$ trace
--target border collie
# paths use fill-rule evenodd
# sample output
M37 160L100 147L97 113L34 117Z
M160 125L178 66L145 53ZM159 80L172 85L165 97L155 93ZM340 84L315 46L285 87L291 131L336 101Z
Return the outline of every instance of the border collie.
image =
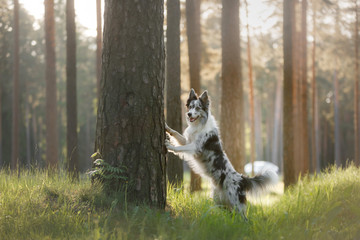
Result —
M268 186L277 182L278 177L275 172L268 170L251 178L236 172L223 149L217 124L210 111L210 101L206 90L198 97L194 90L191 89L186 105L188 110L186 114L186 120L188 125L183 135L172 129L166 124L165 128L169 136L165 141L165 145L169 151L181 156L189 165L193 171L200 175L209 179L212 185L212 196L216 204L228 207L231 211L234 209L242 215L246 221L246 192L258 193L267 188Z

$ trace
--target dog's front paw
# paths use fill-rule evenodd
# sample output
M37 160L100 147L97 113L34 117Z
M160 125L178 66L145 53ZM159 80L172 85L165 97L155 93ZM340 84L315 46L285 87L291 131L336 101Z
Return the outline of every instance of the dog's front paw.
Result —
M165 123L165 130L171 135L173 130L168 126L166 122Z
M165 145L168 150L174 150L174 147L171 143L169 139L165 139Z

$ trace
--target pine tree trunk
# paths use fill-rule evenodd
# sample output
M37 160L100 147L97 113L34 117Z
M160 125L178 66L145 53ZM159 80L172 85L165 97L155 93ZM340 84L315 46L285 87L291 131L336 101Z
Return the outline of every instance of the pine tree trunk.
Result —
M282 162L281 164L280 147L281 143L279 134L280 136L281 130L280 132L282 115L281 113L282 101L282 91L281 93L282 87L282 82L280 77L278 77L277 82L275 102L274 118L273 125L273 140L272 157L271 155L272 162L279 166L280 169Z
M239 0L223 0L222 3L222 82L221 117L221 121L220 128L225 151L236 170L242 172L245 164L244 143L244 128L243 105L243 90L241 72L240 43L240 30L239 7Z
M340 135L340 131L339 112L339 86L338 81L337 70L334 70L333 82L334 90L334 137L335 163L337 166L341 166L341 162Z
M76 180L78 177L79 166L78 159L78 146L77 123L77 116L76 77L76 32L75 17L74 0L67 0L66 5L66 24L67 42L66 73L66 98L67 120L67 149L68 171Z
M358 7L357 0L355 0L355 11L356 15L355 28L355 69L354 100L354 131L355 135L354 139L355 143L354 149L355 148L354 162L358 167L360 164L360 158L359 153L360 149L359 140L360 135L359 126L359 52L358 54L359 48L359 31L358 26L359 22L358 11Z
M334 151L335 149L334 156L334 163L338 166L342 165L341 164L341 157L340 138L340 134L339 103L339 88L338 83L339 81L338 76L338 72L339 60L337 56L335 56L335 67L333 76L334 98ZM336 36L340 36L340 10L337 1L336 5L335 16L335 32ZM335 48L335 55L337 50Z
M254 162L256 157L255 152L255 129L254 108L254 96L253 83L252 64L251 51L250 34L249 25L248 20L249 22L248 11L248 4L246 0L245 1L246 10L247 26L246 24L247 32L247 48L249 76L249 86L250 92L249 96L250 100L250 124L251 128L250 145L251 152L250 157L251 155L252 172L252 176L254 176Z
M284 53L284 100L283 109L284 113L283 118L283 140L284 144L283 149L283 159L284 181L285 188L292 184L296 183L296 179L294 166L294 130L293 123L294 125L293 104L293 82L294 72L293 49L293 44L294 0L284 0L283 8L284 12L283 19L283 39L284 45L283 49Z
M312 132L311 136L312 140L311 139L312 147L312 158L311 171L315 173L318 169L317 164L318 166L317 151L318 151L317 146L317 137L316 118L317 106L316 101L317 97L316 78L316 9L316 3L313 3L313 36L312 57L312 86L311 84L312 92Z
M2 108L3 100L2 102L3 86L4 86L3 79L4 78L0 77L0 169L2 168L4 164L3 157L3 136L2 138L3 130L2 124L3 122L2 112Z
M178 132L182 132L182 121L181 100L180 71L180 0L167 0L167 10L166 51L166 85L167 89L166 100L166 120L168 125ZM166 156L168 157L167 168L168 180L170 184L174 184L176 186L180 186L183 181L183 161L177 156L171 153Z
M128 181L113 182L112 188L127 189L127 199L131 202L145 202L153 206L164 208L166 199L166 164L165 159L166 149L164 145L165 135L164 122L164 79L165 57L163 35L164 6L162 0L137 1L127 0L106 0L105 5L104 34L102 68L101 93L98 110L95 147L105 161L115 167L126 167L126 171L122 174Z
M58 143L57 120L57 103L56 80L56 67L55 63L56 59L55 52L55 31L54 8L54 0L45 0L45 29L46 51L46 71L45 75L46 83L46 145L46 159L47 167L53 170L57 169L58 159Z
M198 94L201 90L200 77L202 44L201 41L201 14L200 10L201 4L201 0L186 0L186 22L188 42L189 67L190 71L190 87L194 89ZM201 190L201 179L200 175L198 175L191 171L190 192Z
M308 141L309 143L308 134L308 121L307 112L308 114L307 107L307 0L302 0L301 34L301 55L302 53L301 60L302 64L301 65L302 69L301 70L301 87L300 85L301 91L301 122L302 128L301 136L302 142L300 151L302 152L302 167L301 172L302 170L302 175L309 172L309 156Z
M102 44L102 19L101 12L102 14L101 7L101 0L96 0L96 4L97 24L97 32L96 43L97 47L96 52L96 66L97 86L97 93L99 99L100 97L100 90L101 70L101 64Z
M19 161L19 115L20 111L19 106L19 4L18 0L14 0L14 51L13 84L13 90L12 113L12 144L11 169L14 170L18 167Z
M26 166L29 170L31 166L31 137L30 116L29 102L25 102L25 119L26 137Z

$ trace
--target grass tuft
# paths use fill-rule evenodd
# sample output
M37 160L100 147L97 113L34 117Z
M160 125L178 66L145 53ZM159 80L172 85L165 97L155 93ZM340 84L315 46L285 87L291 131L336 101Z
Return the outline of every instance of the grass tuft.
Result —
M360 210L359 206L360 198L360 169L351 165L346 169L330 168L320 174L305 177L297 184L283 193L277 189L269 196L258 199L250 199L248 207L248 222L243 221L240 215L215 205L209 197L209 190L191 195L186 187L178 188L168 187L168 202L166 210L156 210L144 205L136 206L126 202L124 195L119 192L104 194L100 185L92 185L89 177L83 176L78 183L68 178L64 172L50 177L46 171L22 171L20 177L5 171L0 171L0 233L1 239L360 239Z

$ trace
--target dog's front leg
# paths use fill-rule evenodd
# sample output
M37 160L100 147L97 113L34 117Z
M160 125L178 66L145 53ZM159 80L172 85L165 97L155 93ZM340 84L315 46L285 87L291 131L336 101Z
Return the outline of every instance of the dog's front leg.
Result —
M186 138L175 130L171 129L165 122L165 128L167 132L177 140L180 145L185 145L186 143Z
M173 146L170 142L170 141L166 139L165 141L165 145L169 151L171 151L175 153L183 153L194 154L196 150L196 146L195 143L191 143L186 145L178 146Z

